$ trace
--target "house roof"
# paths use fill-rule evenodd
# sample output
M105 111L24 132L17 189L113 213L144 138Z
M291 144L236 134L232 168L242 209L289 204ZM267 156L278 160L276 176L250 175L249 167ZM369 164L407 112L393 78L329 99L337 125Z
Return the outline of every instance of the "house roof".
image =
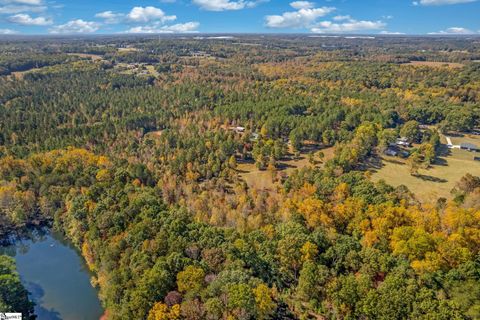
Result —
M462 146L460 147L466 149L470 149L479 150L480 149L479 147L471 143L463 143L459 146Z

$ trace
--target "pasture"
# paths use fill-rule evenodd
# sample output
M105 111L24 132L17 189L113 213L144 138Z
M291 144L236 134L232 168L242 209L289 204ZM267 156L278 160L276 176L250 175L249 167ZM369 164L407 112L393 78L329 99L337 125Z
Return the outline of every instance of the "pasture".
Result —
M380 167L372 169L372 181L384 180L389 184L394 186L405 185L414 193L417 199L425 203L435 203L440 196L448 199L452 198L451 191L459 180L468 173L476 176L480 176L480 162L474 161L474 157L480 155L477 153L472 153L465 150L455 149L449 149L442 145L442 155L429 169L420 169L417 176L410 175L410 167L406 164L406 160L395 157L382 156Z

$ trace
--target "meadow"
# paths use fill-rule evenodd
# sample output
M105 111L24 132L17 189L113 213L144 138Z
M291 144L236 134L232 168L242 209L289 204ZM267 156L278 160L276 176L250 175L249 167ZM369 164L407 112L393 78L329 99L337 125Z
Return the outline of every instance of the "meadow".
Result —
M253 161L239 163L237 170L240 177L247 183L249 187L258 190L262 190L275 191L275 183L279 176L287 176L291 174L296 170L300 170L307 167L321 168L326 162L334 157L334 147L331 147L320 150L324 153L324 159L320 162L316 156L315 164L310 163L308 152L302 152L298 158L295 158L291 155L280 161L277 166L278 170L274 172L267 170L262 170L258 169Z
M404 159L383 155L381 167L372 169L372 180L376 181L383 180L394 186L405 185L410 189L421 202L428 203L433 203L440 197L451 199L452 195L451 191L459 180L468 173L476 176L480 176L480 162L473 160L478 154L459 149L448 149L444 143L442 147L441 155L433 165L427 169L419 169L419 175L415 176L410 174L410 168ZM470 136L464 137L453 137L451 141L455 144L466 142L480 145L480 137Z

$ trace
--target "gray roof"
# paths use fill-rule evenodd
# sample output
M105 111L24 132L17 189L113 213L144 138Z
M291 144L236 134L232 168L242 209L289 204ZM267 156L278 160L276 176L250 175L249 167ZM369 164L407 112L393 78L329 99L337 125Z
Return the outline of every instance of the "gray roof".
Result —
M477 150L480 149L480 148L475 145L471 143L463 143L459 146L461 146L461 148L468 149L473 149Z

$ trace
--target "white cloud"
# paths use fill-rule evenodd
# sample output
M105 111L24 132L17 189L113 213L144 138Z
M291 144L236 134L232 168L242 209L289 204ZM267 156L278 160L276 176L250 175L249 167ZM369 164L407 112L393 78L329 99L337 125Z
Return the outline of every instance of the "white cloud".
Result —
M32 26L44 26L53 24L53 22L51 19L43 17L38 17L34 18L32 17L28 14L15 14L17 15L10 16L7 20L12 23L23 25Z
M334 7L322 7L320 8L302 8L296 11L292 12L286 12L281 15L270 15L265 17L266 26L272 28L306 28L310 27L315 23L317 19L326 15L336 10ZM293 6L293 3L290 4Z
M81 19L72 20L62 25L54 26L48 31L53 34L66 34L87 33L94 33L100 28L100 24L96 22L89 21L85 21Z
M443 34L446 35L454 35L471 34L475 34L475 32L466 28L460 27L451 27L444 30L442 30L438 32L432 32L428 34L435 35L435 34L439 35Z
M210 11L221 11L234 10L238 10L255 7L257 5L261 2L264 2L268 0L247 1L243 0L238 1L222 0L191 0L194 4L199 6L202 9Z
M379 30L383 29L386 25L383 21L370 21L366 20L358 21L354 19L350 19L345 22L340 23L329 21L324 21L320 22L310 29L315 33L350 33L368 31Z
M120 13L116 13L112 11L105 11L103 12L98 13L94 16L97 18L103 19L105 23L109 24L113 24L121 22L121 21L124 16L124 14Z
M385 31L381 31L380 34L385 35L405 35L405 33L401 32L397 32Z
M126 33L138 33L142 34L149 33L189 33L198 32L198 27L201 25L197 22L186 22L188 23L183 23L171 25L162 26L158 25L148 26L141 26L133 27L126 31Z
M310 9L315 7L315 5L313 2L305 1L295 1L291 3L290 2L290 6L297 10L302 9Z
M134 7L127 15L127 19L132 22L145 23L152 21L159 21L163 23L169 21L173 21L177 18L175 15L171 16L167 16L164 11L158 8L150 6L145 7Z
M340 15L333 17L334 22L335 21L339 21L350 20L352 19L350 15Z
M15 30L9 29L0 29L0 35L7 35L18 34L19 32Z
M11 5L0 6L0 14L13 14L25 12L33 12L37 13L42 12L47 10L47 6L40 6L20 5L13 5L15 4Z
M416 5L430 6L447 5L476 2L478 0L422 0L418 1L414 1L413 4Z
M0 0L0 4L12 4L29 5L41 5L43 4L43 0Z

